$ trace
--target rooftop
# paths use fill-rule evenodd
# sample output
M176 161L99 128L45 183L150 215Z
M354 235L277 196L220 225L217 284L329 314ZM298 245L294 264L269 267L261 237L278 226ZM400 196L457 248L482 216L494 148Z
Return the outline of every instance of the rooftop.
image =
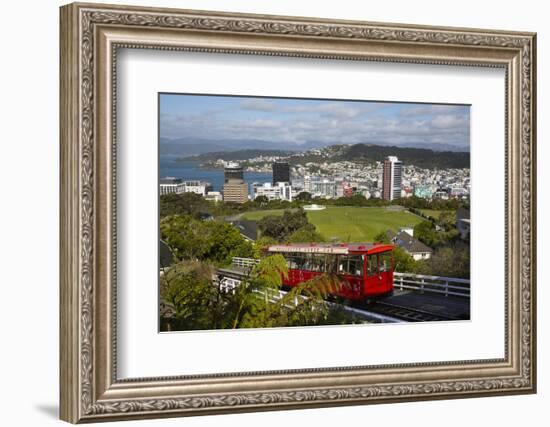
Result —
M423 253L427 252L432 253L433 251L432 249L417 239L413 237L405 231L401 231L394 237L394 241L397 245L401 247L410 253Z
M173 185L177 184L181 184L183 182L182 179L174 177L164 177L159 179L159 181L161 185L173 184Z
M374 249L387 250L393 249L393 245L377 243L289 243L287 244L282 244L269 246L267 250L270 252L287 252L319 253L340 254L347 254L357 252L361 252L370 251Z

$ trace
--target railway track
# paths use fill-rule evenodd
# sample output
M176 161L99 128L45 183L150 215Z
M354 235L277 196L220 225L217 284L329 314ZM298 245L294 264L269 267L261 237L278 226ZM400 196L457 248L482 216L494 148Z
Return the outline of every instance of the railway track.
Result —
M461 320L450 316L446 316L416 309L387 303L378 301L361 307L361 309L389 317L408 322L421 322L440 321Z

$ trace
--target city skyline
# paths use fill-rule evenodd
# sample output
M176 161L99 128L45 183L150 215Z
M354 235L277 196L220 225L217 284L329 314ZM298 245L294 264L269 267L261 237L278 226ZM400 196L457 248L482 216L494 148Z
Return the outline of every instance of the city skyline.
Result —
M299 150L316 146L362 143L430 148L443 150L470 151L470 105L431 104L371 101L327 100L180 94L159 94L159 112L161 144L168 142L184 145L203 141L233 143L231 149L259 148L248 143L262 141L274 144L278 148Z

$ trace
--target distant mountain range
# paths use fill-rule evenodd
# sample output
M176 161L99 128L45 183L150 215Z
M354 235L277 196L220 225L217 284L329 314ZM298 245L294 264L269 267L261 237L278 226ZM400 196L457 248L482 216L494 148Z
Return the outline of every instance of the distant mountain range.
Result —
M383 160L388 156L395 156L406 164L428 169L438 168L442 169L449 168L470 168L470 154L465 152L437 151L421 148L417 148L390 146L384 146L369 144L360 144L346 145L338 144L327 147L297 152L293 151L251 149L232 151L219 151L184 157L180 159L207 162L222 159L228 161L237 160L244 161L261 156L278 156L284 158L291 164L304 164L310 162L318 163L342 161L352 161L362 163L372 163Z
M268 156L289 157L297 153L295 151L273 150L249 149L244 150L230 151L219 151L206 153L190 156L182 157L177 160L186 161L211 161L221 159L228 161L243 160L255 158L261 156Z
M295 151L303 152L309 150L322 148L339 144L339 141L327 142L309 141L303 144L299 144L284 141L276 142L261 140L236 140L232 139L222 140L213 140L197 138L184 138L178 139L160 138L160 155L171 155L184 157L207 153L218 152L230 152L248 149L267 150ZM469 152L469 150L462 147L451 144L440 144L426 143L421 142L411 142L404 144L400 144L398 148L418 148L436 151L457 152ZM365 145L388 147L391 145L373 141Z

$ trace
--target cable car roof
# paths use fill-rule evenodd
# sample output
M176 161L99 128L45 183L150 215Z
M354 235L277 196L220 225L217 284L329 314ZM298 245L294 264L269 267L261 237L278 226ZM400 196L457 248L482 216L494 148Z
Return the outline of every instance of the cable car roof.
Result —
M272 245L267 248L268 252L302 253L342 254L359 253L375 253L393 250L393 245L378 243L290 243L288 244L284 244Z

